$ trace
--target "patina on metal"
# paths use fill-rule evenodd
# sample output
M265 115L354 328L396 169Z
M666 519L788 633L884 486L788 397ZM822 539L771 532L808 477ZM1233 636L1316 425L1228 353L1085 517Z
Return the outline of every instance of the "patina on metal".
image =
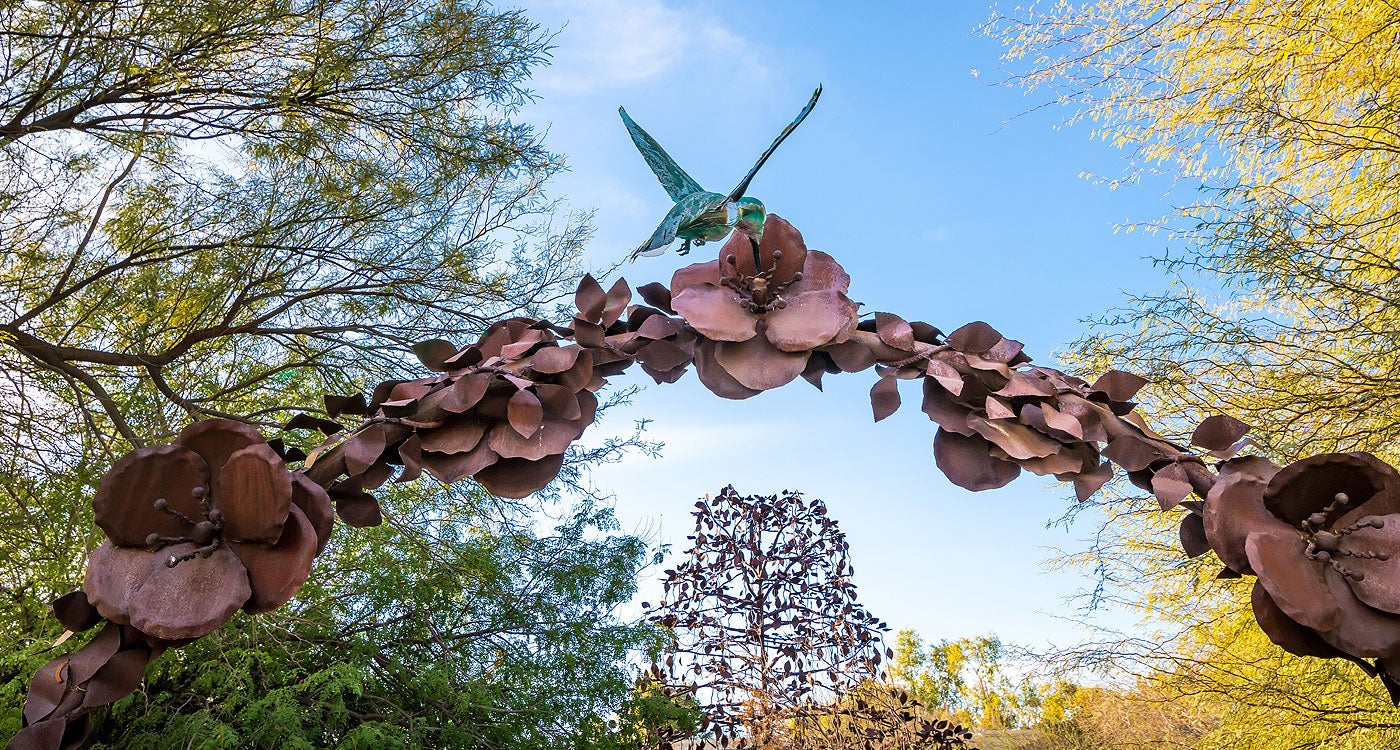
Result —
M676 163L666 151L620 107L619 113L635 145L670 197L675 203L651 236L631 254L631 258L661 254L677 238L684 240L679 252L685 256L692 246L723 239L734 228L757 243L762 238L765 222L765 208L760 200L744 195L756 174L784 140L798 127L814 107L822 91L820 84L794 121L787 125L736 186L727 194L708 192Z

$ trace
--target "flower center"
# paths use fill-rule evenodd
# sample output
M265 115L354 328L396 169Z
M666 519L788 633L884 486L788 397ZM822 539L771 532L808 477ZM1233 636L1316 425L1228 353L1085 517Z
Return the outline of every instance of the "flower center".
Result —
M1311 515L1297 526L1307 544L1306 555L1308 559L1326 563L1344 577L1359 582L1366 578L1363 572L1347 568L1337 559L1346 557L1364 559L1388 560L1391 554L1386 551L1360 551L1352 549L1342 549L1341 544L1346 537L1363 528L1382 529L1386 523L1380 518L1368 518L1340 529L1325 529L1332 516L1351 502L1347 493L1336 493L1332 502L1321 511Z
M196 486L191 491L191 496L197 500L203 509L203 520L195 521L172 507L165 498L156 499L153 504L155 509L173 517L190 527L189 537L167 537L152 533L146 537L146 545L157 551L176 544L193 543L200 546L191 552L178 557L171 555L165 562L166 566L172 568L180 563L197 557L207 558L222 545L221 532L224 526L224 520L222 512L212 506L207 489L201 486Z
M772 253L773 267L760 271L753 275L738 274L736 255L730 254L724 259L731 273L722 275L721 283L738 294L744 307L753 314L763 314L776 309L784 309L788 303L780 296L788 286L801 280L804 275L800 272L793 273L790 279L775 284L773 275L778 263L782 256L782 252L776 250ZM757 251L755 251L755 268L760 267Z

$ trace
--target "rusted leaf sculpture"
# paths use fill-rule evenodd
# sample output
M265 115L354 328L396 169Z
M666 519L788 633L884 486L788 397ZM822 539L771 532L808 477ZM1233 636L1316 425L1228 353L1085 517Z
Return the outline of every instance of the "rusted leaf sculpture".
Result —
M760 243L735 232L714 260L679 269L668 286L652 282L639 288L641 305L621 279L606 291L591 276L582 279L568 327L518 317L495 323L465 349L437 339L414 348L433 376L381 384L372 395L327 396L325 415L301 415L287 427L324 432L329 438L293 470L300 453L235 422L211 419L191 426L168 445L138 449L119 461L102 481L93 506L107 539L92 555L83 588L91 605L66 598L54 606L65 625L75 631L107 619L103 633L52 669L55 688L38 675L12 748L57 748L75 743L85 713L134 689L144 665L166 648L212 632L240 608L253 613L275 609L295 595L330 536L335 514L351 527L380 524L383 512L372 492L390 480L409 481L425 472L446 483L472 478L497 495L519 498L541 489L558 475L569 447L593 421L600 387L636 363L658 383L675 382L694 362L700 381L721 398L744 399L802 377L820 389L825 374L876 370L871 410L878 421L902 407L899 380L919 381L922 410L936 425L934 461L953 483L973 491L1001 487L1025 470L1072 483L1081 501L1098 491L1119 467L1166 510L1181 513L1180 542L1191 557L1213 549L1227 565L1222 577L1258 574L1254 603L1257 619L1274 641L1295 654L1347 657L1380 677L1400 702L1400 507L1394 470L1369 454L1328 454L1279 468L1261 457L1236 455L1248 444L1246 425L1223 414L1206 419L1191 437L1201 454L1158 436L1133 409L1142 378L1112 370L1092 383L1031 363L1019 344L979 321L944 334L932 325L881 312L862 318L846 294L850 279L831 255L808 249L798 231L778 216L768 216ZM362 417L347 428L335 419Z
M810 500L795 492L766 496L744 496L727 486L717 496L696 502L695 527L685 561L664 575L664 599L648 611L651 618L677 635L665 665L671 685L690 688L705 707L717 740L737 748L774 746L772 736L799 709L824 696L844 692L877 674L886 626L858 603L846 539L820 500Z

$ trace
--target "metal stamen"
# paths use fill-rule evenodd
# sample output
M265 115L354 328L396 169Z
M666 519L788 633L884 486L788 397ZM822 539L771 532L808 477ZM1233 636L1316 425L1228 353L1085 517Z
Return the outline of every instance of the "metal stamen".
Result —
M197 522L189 518L179 511L171 508L168 502L165 498L159 498L154 501L153 506L156 510L176 518L180 520L191 527L195 526Z

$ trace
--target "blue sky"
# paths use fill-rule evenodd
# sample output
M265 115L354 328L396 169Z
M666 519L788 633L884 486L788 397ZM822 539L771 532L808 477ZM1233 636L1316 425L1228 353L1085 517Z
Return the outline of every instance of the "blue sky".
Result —
M703 186L723 192L733 185L821 82L825 92L812 115L765 166L748 191L802 230L809 247L831 252L853 277L851 295L866 313L881 309L949 329L982 319L1021 342L1038 363L1055 365L1054 352L1087 330L1084 320L1123 302L1124 293L1159 288L1165 280L1145 257L1163 250L1164 237L1114 230L1120 224L1155 218L1169 212L1166 187L1134 184L1112 189L1082 174L1120 175L1125 157L1081 127L1060 128L1066 109L1034 109L1044 97L997 85L1000 44L974 32L990 11L983 2L883 3L869 9L850 3L774 2L718 5L657 0L548 1L527 4L531 17L556 30L554 63L533 79L540 100L525 111L526 120L549 129L547 145L565 156L571 169L548 188L578 210L596 210L597 233L588 253L592 267L605 270L645 239L669 208L669 200L634 149L615 111L622 104ZM667 444L661 458L635 457L592 473L598 487L616 493L619 520L683 551L694 499L732 483L745 494L795 489L824 499L848 536L862 601L895 628L914 627L929 641L990 633L1030 646L1067 645L1088 637L1066 599L1094 584L1085 574L1044 569L1054 549L1082 550L1093 524L1046 528L1069 504L1067 489L1026 473L1005 489L975 494L956 488L935 469L931 447L935 426L919 411L916 384L909 382L901 412L874 425L867 394L874 375L831 376L822 394L801 381L743 402L722 401L706 392L691 373L673 387L650 386L584 438L629 431L633 419L651 419L648 435ZM709 245L690 255L644 258L622 271L632 285L668 280L676 267L709 259ZM1098 622L1123 627L1129 619L1110 614ZM650 574L639 598L656 599ZM651 383L640 374L617 379L623 383Z

